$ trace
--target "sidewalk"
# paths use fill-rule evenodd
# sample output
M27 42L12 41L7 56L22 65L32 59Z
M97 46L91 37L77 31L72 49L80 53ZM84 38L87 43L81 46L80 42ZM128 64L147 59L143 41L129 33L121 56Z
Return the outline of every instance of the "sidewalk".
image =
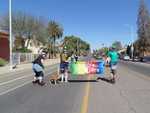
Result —
M16 68L11 70L9 65L2 67L0 67L0 75L7 73L13 72L17 72L21 70L31 69L32 67L32 63L25 63L27 64L23 64L17 65L17 67ZM59 63L59 59L48 59L44 61L44 66L47 66Z

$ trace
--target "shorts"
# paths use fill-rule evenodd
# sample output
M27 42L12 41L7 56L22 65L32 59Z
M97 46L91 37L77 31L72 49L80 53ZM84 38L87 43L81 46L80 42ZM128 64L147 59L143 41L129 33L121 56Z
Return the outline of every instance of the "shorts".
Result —
M112 74L116 74L117 73L116 69L117 71L117 63L110 63L111 72Z
M68 71L68 64L69 66L68 62L62 62L64 63L60 63L60 73L66 73L64 72Z
M32 68L35 74L35 77L41 77L39 76L43 77L44 76L43 69L39 64L33 64Z
M44 77L44 73L42 71L40 72L33 71L35 72L35 77Z
M37 72L41 72L42 71L43 73L43 68L38 64L33 64L32 67L33 70Z

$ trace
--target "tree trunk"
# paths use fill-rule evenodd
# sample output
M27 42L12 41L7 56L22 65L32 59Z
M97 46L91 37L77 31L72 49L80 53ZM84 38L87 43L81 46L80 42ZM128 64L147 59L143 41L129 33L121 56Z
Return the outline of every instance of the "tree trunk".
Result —
M53 50L54 56L56 59L56 55L55 46L56 38L54 38L53 45Z
M50 60L51 57L50 52L51 54L50 49L50 43L48 46L49 58Z
M141 55L140 61L143 62L144 60L144 49L142 52L142 57Z
M26 48L28 49L28 48L31 38L32 37L28 36L28 39Z
M21 39L21 48L24 48L25 46L25 40L23 39Z

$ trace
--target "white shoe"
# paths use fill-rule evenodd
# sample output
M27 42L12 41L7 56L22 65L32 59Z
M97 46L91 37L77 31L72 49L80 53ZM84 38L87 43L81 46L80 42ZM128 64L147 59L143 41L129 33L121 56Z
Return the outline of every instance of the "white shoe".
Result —
M64 75L62 73L61 78L61 82L65 81L64 80Z
M68 82L68 76L65 76L65 82Z

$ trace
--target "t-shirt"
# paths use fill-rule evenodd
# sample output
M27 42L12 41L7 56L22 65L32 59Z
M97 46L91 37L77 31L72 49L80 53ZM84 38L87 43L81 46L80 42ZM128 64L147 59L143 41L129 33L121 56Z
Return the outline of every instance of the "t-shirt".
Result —
M60 57L61 63L64 62L66 62L68 60L68 56L67 55L62 53L61 55L60 53Z
M45 58L41 55L40 55L31 63L35 64L39 64L43 69L44 67L44 66L42 62L42 60Z
M108 55L110 58L110 62L113 63L117 63L118 61L118 57L119 57L117 52L115 51L110 51L109 50Z

